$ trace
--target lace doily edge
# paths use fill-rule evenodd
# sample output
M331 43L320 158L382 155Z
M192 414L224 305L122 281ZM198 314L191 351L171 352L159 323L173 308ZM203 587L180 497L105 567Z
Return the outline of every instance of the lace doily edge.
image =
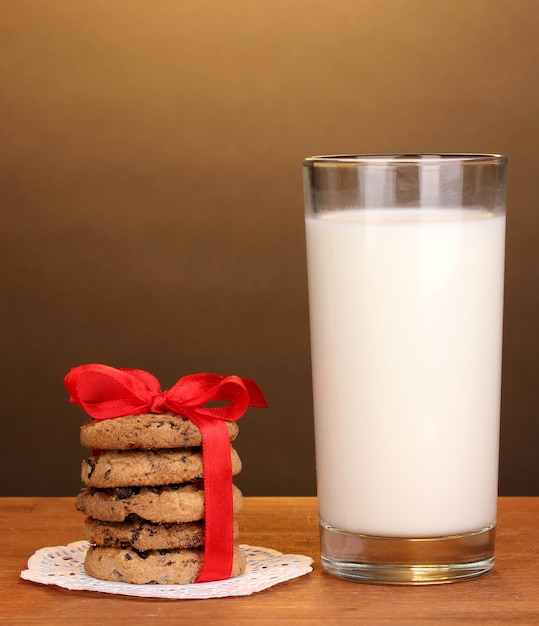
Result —
M221 581L184 585L139 585L98 580L87 575L83 567L84 556L89 544L82 540L63 546L45 547L37 550L28 560L28 569L21 571L20 578L41 584L53 585L70 590L89 591L129 596L177 599L203 599L250 595L312 572L313 559L307 556L294 554L284 554L270 548L241 544L247 556L247 569L241 576Z

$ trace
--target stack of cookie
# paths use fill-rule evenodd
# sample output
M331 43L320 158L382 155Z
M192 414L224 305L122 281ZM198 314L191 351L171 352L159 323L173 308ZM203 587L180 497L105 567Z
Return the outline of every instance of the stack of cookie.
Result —
M82 463L82 479L84 486L77 497L76 508L86 515L85 536L91 545L86 555L85 568L88 574L99 579L144 584L187 584L195 581L202 567L204 555L204 492L201 431L188 419L168 413L139 415L103 420L90 420L81 426L81 444L95 452ZM245 557L236 544L231 576L236 576L245 570ZM241 461L235 449L231 446L232 474L241 472ZM242 493L233 485L234 514L242 507ZM226 422L230 441L235 440L239 427L233 422Z

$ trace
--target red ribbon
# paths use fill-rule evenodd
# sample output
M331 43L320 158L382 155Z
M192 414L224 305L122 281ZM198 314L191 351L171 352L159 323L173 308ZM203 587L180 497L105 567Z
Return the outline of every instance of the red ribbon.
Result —
M264 396L255 381L233 376L223 376L212 374L197 374L184 377L168 390L162 391L159 381L151 374L143 370L118 368L97 364L87 364L71 369L63 381L70 396L70 401L79 405L93 418L99 420L139 414L172 412L186 417L196 424L202 433L205 503L205 556L203 566L196 582L208 582L229 578L232 570L233 552L233 516L232 475L229 438L225 420L234 421L240 418L249 406L263 408L267 406ZM213 401L228 403L223 406L206 406Z

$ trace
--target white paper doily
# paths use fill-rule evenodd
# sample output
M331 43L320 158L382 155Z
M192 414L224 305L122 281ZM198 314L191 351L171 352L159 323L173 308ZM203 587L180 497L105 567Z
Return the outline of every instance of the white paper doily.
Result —
M291 579L307 574L312 571L313 560L309 557L301 555L283 554L272 549L242 545L247 561L246 571L240 576L222 581L184 585L139 585L98 580L86 574L83 566L85 555L89 545L88 541L77 541L66 546L46 547L35 552L28 561L28 569L20 573L22 579L44 584L53 584L71 590L84 590L132 596L177 599L200 599L250 595Z

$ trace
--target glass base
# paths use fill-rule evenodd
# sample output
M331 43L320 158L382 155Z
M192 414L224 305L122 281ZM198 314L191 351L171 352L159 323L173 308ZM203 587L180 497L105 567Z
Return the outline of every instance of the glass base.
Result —
M490 571L494 567L495 525L473 532L445 537L427 538L393 538L370 536L342 531L320 522L322 565L327 572L338 577L358 582L411 585L439 584L473 579Z

